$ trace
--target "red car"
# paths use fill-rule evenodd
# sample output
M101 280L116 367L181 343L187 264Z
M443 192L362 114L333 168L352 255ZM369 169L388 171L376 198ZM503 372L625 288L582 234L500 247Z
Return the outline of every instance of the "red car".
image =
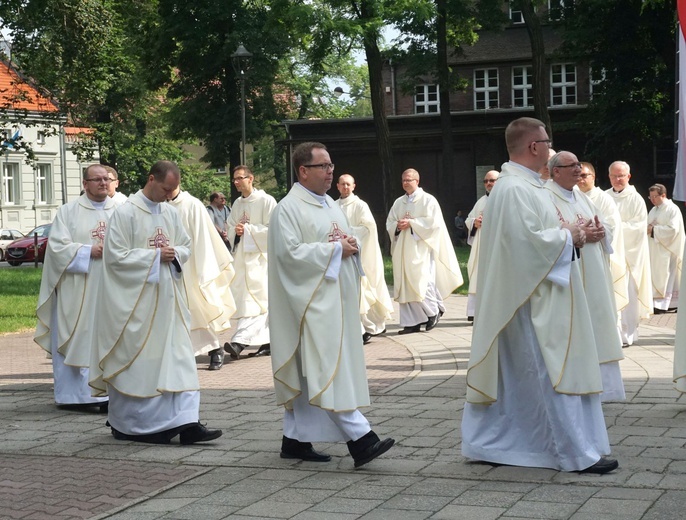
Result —
M43 263L47 244L51 224L46 224L37 227L30 232L23 238L16 240L7 246L5 254L5 260L12 266L18 266L25 262L34 262L34 258ZM35 250L34 241L34 235L38 235L37 242L37 250Z

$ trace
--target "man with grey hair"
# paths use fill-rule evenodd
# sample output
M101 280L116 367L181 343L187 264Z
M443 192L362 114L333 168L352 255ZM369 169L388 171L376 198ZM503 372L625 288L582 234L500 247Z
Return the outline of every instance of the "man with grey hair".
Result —
M584 294L576 250L586 243L586 226L561 221L550 192L546 190L538 172L547 161L550 142L544 124L537 119L526 117L511 121L506 130L505 138L510 160L502 166L496 189L492 192L484 213L481 241L488 254L479 256L479 271L489 273L480 279L471 351L467 374L467 397L462 420L462 454L469 458L500 464L537 467L603 474L618 468L617 460L606 458L610 448L600 397L602 382L588 306Z
M676 205L667 196L667 190L663 184L655 184L649 188L650 201L654 206L648 214L648 225L647 230L650 255L651 275L653 291L653 306L655 314L659 314L677 309L685 239L682 213Z
M623 345L630 346L638 339L638 329L641 318L649 318L652 311L652 287L650 265L650 257L647 230L648 221L645 201L638 193L634 186L629 185L631 174L629 165L623 161L615 161L609 167L609 176L612 187L606 191L612 198L617 205L622 221L622 230L624 237L624 255L627 266L627 290L629 301L628 305L621 311L621 333Z

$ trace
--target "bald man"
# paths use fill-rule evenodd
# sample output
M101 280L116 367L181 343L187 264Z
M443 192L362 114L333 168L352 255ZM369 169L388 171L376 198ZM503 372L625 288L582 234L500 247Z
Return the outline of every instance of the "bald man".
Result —
M471 248L468 265L469 290L467 304L467 320L473 323L476 302L477 280L477 266L480 247L480 231L483 220L483 213L491 191L497 180L499 173L497 170L490 170L485 175L483 181L486 192L477 202L465 221L468 231L468 237L467 241Z

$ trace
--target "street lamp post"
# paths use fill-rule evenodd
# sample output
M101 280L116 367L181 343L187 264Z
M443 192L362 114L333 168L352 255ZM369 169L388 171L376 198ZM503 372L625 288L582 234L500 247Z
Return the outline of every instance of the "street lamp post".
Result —
M245 98L245 86L246 74L245 70L250 63L253 54L248 51L242 44L239 44L238 48L231 56L232 64L237 76L239 77L241 86L241 127L242 133L241 156L241 164L246 165L246 131Z

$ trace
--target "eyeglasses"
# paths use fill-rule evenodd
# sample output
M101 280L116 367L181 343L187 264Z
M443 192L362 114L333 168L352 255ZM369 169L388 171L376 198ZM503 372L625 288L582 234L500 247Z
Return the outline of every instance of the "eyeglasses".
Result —
M578 176L582 179L586 179L588 177L593 177L593 174L587 174L583 173Z
M561 168L582 168L582 164L578 162L576 163L572 163L565 165L558 165L554 167Z
M106 183L108 184L113 181L112 180L108 178L91 178L89 179L83 179L87 182Z
M238 177L234 177L233 180L234 182L244 180L249 178L249 176L236 176Z
M532 142L537 143L547 143L550 148L552 145L552 140L550 139L544 139L542 140L535 140Z
M418 182L418 179L402 179L402 183L407 183L416 182L414 181Z
M485 184L490 183L495 183L497 179L487 179L483 180L484 185Z
M334 163L323 163L319 164L311 164L301 165L307 168L315 168L320 169L324 171L329 170L333 171L335 167Z
M109 177L109 181L112 182L116 181L118 179L110 178Z

